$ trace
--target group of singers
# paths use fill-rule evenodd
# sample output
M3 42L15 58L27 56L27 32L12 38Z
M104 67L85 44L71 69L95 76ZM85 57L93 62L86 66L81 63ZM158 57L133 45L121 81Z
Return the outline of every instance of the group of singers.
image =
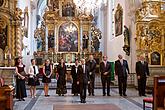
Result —
M81 59L80 63L78 59L75 60L75 65L73 65L71 69L72 81L72 94L74 94L74 96L78 96L80 93L80 97L81 103L86 103L86 92L88 87L88 95L91 96L95 96L94 90L95 86L95 80L96 62L93 57L93 55L89 55L89 60L85 63L85 59ZM127 75L129 74L129 70L128 63L125 59L124 60L122 55L118 55L118 59L115 63L115 73L118 78L119 94L121 96L127 96L126 92L127 82ZM25 73L25 66L22 62L22 57L18 57L20 58L17 58L15 63L16 67L16 98L20 101L25 101L24 97L27 97L25 84L26 76L22 75ZM107 60L107 56L103 56L103 60L100 64L100 69L102 85L102 90L103 96L110 96L111 71L112 67L111 63ZM136 70L138 82L138 86L139 96L145 96L146 79L149 74L148 64L145 60L144 62L144 57L141 56L139 60L136 64ZM65 62L62 58L57 67L57 76L56 74L57 82L57 87L56 92L59 96L63 96L67 93L66 84L66 73L67 75ZM31 59L31 66L29 67L29 71L25 74L28 74L28 84L30 87L30 94L32 98L36 97L36 95L37 75L39 74L38 67L37 68L35 59ZM48 92L49 88L49 84L51 81L51 76L53 72L53 65L51 64L49 59L48 58L45 62L43 69L43 77L42 81L44 84L44 89L45 97L49 96Z

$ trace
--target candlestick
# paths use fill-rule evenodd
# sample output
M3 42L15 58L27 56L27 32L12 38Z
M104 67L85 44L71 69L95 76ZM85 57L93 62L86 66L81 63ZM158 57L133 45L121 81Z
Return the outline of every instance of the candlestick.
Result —
M5 54L5 59L7 59L7 56L5 52L4 56Z

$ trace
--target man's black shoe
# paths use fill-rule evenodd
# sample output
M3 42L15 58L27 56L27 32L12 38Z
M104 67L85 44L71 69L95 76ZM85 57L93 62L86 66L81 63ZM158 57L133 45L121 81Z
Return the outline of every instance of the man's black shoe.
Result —
M123 94L123 96L128 96L125 94Z

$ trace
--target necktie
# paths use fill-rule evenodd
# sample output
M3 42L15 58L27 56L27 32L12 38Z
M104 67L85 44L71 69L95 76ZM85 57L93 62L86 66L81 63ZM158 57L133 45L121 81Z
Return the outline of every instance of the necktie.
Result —
M104 61L104 65L106 68L106 63L108 62Z
M75 69L76 71L76 75L77 73L77 65Z
M34 75L35 73L36 75L35 66L33 66L34 71Z

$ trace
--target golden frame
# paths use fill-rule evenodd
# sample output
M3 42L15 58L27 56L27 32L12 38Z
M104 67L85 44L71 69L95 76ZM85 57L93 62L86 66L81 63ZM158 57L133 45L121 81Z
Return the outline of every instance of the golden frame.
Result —
M72 21L62 20L64 21L60 21L57 25L56 32L56 37L57 35L56 40L56 48L57 46L56 51L59 53L76 53L76 54L80 52L80 29L79 22L77 21ZM74 24L75 24L78 30L78 51L76 52L60 52L58 48L59 47L59 43L58 39L59 33L58 34L60 26L65 23L68 23L66 22L70 22Z

